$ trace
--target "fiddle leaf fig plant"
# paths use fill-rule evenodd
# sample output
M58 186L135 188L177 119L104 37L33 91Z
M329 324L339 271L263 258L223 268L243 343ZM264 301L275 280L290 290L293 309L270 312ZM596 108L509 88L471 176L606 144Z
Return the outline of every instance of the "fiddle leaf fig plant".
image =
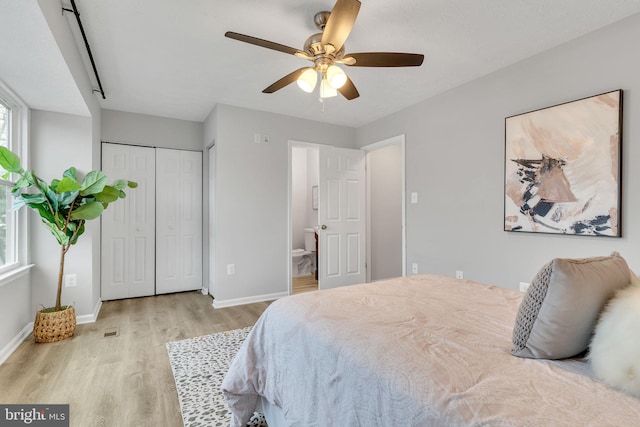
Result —
M107 177L103 172L97 170L89 172L80 180L76 168L72 167L63 172L61 179L53 179L49 185L30 170L23 169L18 156L5 147L0 147L0 166L7 172L1 177L6 180L13 173L18 177L11 190L14 197L13 210L27 206L38 212L42 222L50 231L56 239L61 249L56 302L51 311L59 311L67 308L61 306L61 297L64 268L65 255L85 231L85 222L99 217L110 203L126 197L124 189L137 187L137 183L122 179L118 180L107 186Z

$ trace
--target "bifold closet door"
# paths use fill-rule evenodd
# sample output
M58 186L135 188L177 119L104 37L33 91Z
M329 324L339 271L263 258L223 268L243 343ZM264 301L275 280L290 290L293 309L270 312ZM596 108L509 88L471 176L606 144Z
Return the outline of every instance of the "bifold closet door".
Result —
M202 153L158 148L156 153L156 294L202 289Z
M107 176L109 185L116 179L127 179L139 183L136 189L126 189L127 197L113 203L104 212L101 218L101 299L108 300L155 295L155 152L154 148L102 143L102 169Z

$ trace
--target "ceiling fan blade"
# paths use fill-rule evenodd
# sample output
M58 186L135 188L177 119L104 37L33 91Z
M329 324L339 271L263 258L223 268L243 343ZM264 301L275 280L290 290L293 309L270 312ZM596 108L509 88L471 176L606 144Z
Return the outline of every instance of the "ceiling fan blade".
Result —
M352 29L358 14L361 4L359 0L337 0L331 12L324 29L321 42L326 51L328 45L333 46L334 50L326 53L331 53L339 51L344 44Z
M266 48L289 54L294 55L301 55L308 56L303 52L299 50L292 47L246 35L229 31L225 33L226 37L247 43Z
M419 66L423 63L424 55L420 54L385 52L368 52L366 53L355 53L347 55L340 61L350 66L375 67L396 67ZM350 63L349 57L355 59L355 63Z
M275 82L261 92L265 93L273 93L296 81L303 72L309 68L307 67L303 67L287 75Z
M337 89L347 100L352 100L358 97L359 97L359 93L355 86L349 77L347 75L347 80L346 82L341 88Z

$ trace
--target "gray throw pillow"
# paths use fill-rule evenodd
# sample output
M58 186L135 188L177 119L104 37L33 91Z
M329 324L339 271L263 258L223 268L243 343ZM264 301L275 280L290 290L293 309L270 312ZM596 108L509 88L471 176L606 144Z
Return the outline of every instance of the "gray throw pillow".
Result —
M630 270L625 260L616 252L610 256L580 259L566 259L556 258L542 268L532 282L520 306L513 332L513 343L512 354L519 357L547 359L559 359L572 357L586 350L600 314L607 302L617 290L630 284Z

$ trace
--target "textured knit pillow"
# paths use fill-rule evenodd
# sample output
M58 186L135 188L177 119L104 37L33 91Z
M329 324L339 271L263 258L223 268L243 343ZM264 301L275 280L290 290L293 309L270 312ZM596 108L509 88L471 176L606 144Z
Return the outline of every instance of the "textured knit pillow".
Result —
M589 359L595 376L611 386L640 398L640 341L637 336L640 329L640 285L632 280L632 285L619 291L606 307L599 320L590 346Z
M556 258L542 268L532 282L520 306L513 332L513 343L512 354L519 357L532 358L559 359L572 357L586 350L588 346L599 315L607 302L616 290L628 285L630 281L630 270L625 260L616 252L612 256L581 259L566 259Z

